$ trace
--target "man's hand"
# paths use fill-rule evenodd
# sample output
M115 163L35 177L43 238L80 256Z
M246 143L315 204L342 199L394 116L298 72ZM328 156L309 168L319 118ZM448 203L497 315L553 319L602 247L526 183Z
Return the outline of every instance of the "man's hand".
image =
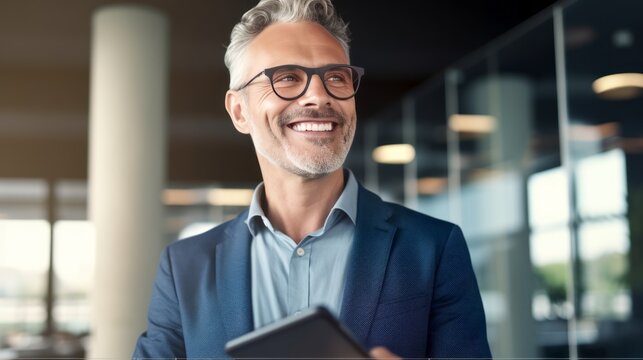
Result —
M375 359L397 360L402 360L401 357L400 357L393 353L389 351L386 347L379 346L370 350L370 356Z

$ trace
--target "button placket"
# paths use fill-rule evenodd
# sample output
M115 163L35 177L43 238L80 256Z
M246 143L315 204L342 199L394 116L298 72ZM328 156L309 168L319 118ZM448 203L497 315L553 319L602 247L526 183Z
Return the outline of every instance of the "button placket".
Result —
M290 264L288 284L288 313L293 314L303 309L308 308L309 304L310 288L309 290L310 270L310 253L309 248L300 246L296 248L290 260Z

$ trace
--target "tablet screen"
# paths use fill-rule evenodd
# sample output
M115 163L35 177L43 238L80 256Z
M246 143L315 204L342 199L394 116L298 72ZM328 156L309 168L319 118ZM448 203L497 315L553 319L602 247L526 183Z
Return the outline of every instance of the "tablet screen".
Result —
M226 352L234 358L287 358L291 359L318 358L369 358L368 354L339 322L324 307L317 307L304 311L298 315L294 315L276 322L235 339L226 344Z

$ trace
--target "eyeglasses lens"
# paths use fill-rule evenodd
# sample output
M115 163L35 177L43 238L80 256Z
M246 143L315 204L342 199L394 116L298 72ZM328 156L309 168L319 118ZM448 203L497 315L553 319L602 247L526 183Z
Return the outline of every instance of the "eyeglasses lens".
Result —
M354 95L358 85L359 76L351 67L345 66L338 66L326 69L323 73L322 77L326 90L333 96L337 98L344 99L350 98ZM295 67L284 67L275 71L272 75L271 80L274 90L280 97L287 98L296 98L302 95L306 90L306 86L309 82L307 73L303 69Z

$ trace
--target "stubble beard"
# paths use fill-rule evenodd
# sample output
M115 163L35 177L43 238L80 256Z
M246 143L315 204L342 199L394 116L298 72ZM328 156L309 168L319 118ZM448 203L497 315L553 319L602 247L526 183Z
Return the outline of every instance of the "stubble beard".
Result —
M278 120L278 124L282 135L281 139L271 133L272 141L275 146L267 146L259 139L254 139L256 151L274 165L296 175L309 179L319 178L340 169L344 163L353 140L355 131L355 119L346 120L342 114L332 109L321 111L310 109L294 109L281 114ZM298 151L289 141L284 141L288 123L292 119L297 117L308 118L334 118L337 123L337 127L341 132L341 139L339 147L335 148L335 139L330 138L316 139L307 139L316 147L316 151L309 153Z

